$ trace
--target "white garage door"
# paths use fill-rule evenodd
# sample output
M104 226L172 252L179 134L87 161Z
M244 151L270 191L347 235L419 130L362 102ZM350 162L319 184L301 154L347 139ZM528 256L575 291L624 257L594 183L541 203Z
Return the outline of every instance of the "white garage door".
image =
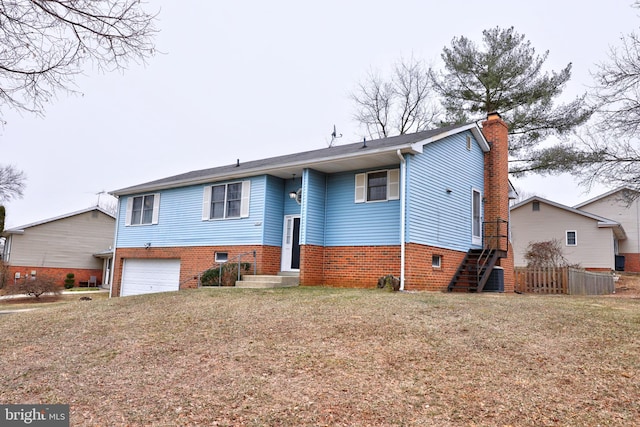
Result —
M172 259L125 259L123 267L123 271L121 296L126 296L171 291L177 291L179 288L180 266L180 260Z

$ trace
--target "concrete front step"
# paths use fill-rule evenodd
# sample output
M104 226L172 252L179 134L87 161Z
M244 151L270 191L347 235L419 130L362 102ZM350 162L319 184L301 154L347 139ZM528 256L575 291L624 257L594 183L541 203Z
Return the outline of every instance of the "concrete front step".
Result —
M241 288L273 288L294 287L299 285L299 275L243 275L241 281L236 281L236 287Z

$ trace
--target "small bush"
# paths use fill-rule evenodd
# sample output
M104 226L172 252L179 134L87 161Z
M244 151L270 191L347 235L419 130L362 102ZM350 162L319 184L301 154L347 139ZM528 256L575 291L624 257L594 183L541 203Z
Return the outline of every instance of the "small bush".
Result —
M60 288L56 285L54 280L46 277L37 277L33 279L29 278L18 280L15 284L11 284L6 287L6 293L12 295L20 295L22 294L32 296L38 299L42 294L51 293L56 295L60 293Z
M238 275L238 263L227 263L222 265L222 278L220 281L220 267L214 267L204 272L201 277L201 286L235 286ZM246 274L251 268L251 263L240 263L240 267L241 269L240 274Z
M65 289L70 289L74 287L75 283L75 278L74 273L68 273L64 281L64 285Z

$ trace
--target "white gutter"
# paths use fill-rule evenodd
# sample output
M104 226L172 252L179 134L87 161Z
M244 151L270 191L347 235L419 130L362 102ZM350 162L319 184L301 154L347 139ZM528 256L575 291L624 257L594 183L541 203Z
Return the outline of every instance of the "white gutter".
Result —
M402 154L400 149L398 149L397 154L401 162L401 181L400 185L401 193L400 191L401 214L401 228L400 232L401 244L401 262L400 285L400 290L404 290L405 276L405 223L406 201L406 161Z
M118 222L120 214L120 201L118 196L113 196L117 199L116 210L116 224L114 234L113 251L111 263L110 275L109 294L109 298L112 298L112 292L114 275L116 256L115 258L116 252L116 246L118 235Z

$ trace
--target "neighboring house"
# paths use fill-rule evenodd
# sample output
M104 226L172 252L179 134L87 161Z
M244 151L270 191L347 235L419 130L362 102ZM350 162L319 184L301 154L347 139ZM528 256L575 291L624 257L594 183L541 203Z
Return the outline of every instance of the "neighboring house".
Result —
M299 284L354 287L375 287L379 277L390 274L399 277L402 289L423 290L446 290L469 251L486 247L483 219L493 225L509 217L509 192L507 156L507 126L495 112L480 127L473 123L260 160L186 173L110 192L119 198L112 289L112 296L119 296L196 287L198 274L214 266L221 260L253 262L253 251L258 274L275 275L282 272L299 274ZM495 262L505 266L505 290L513 290L512 260L504 250Z
M55 279L56 283L62 285L67 274L74 273L76 284L90 281L95 278L96 285L109 284L112 250L115 227L115 217L97 206L23 226L5 230L1 235L6 238L2 259L8 266L9 280L23 280L34 277L46 277Z
M625 271L632 272L640 272L640 201L637 191L625 187L621 187L605 193L575 206L575 208L609 218L619 223L624 229L626 233L626 239L620 240L617 254L622 257L619 267Z
M559 241L563 250L563 254L569 264L578 264L584 269L608 271L614 270L616 265L616 257L619 253L619 249L627 240L625 229L620 222L609 219L581 209L577 209L535 196L516 204L511 207L511 239L513 247L515 266L526 266L527 262L524 257L530 243L541 242L555 240Z

